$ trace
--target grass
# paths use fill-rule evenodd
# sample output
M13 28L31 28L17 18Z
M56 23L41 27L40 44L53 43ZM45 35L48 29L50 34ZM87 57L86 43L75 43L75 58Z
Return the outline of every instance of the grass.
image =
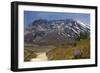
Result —
M90 40L88 39L84 40L82 39L78 42L76 43L78 44L74 49L78 48L77 49L81 51L81 57L84 58L90 58Z
M69 59L67 60L72 59L86 59L90 58L90 40L89 39L85 39L83 40L82 38L81 40L69 45L70 44L64 44L60 46L59 46L52 50L46 53L47 56L49 60L64 60Z
M36 58L37 55L34 53L35 52L30 49L26 49L25 47L24 52L24 60L25 62L30 61L32 58Z
M88 39L80 39L80 41L77 41L73 43L65 43L61 45L56 46L56 48L52 49L51 50L47 52L47 51L44 50L44 52L46 52L46 56L48 57L48 60L66 60L81 59L89 59L90 57L90 40ZM33 58L36 58L37 57L36 52L37 51L41 51L39 49L35 49L33 52L32 48L34 47L25 47L24 52L24 60L25 62L29 61Z

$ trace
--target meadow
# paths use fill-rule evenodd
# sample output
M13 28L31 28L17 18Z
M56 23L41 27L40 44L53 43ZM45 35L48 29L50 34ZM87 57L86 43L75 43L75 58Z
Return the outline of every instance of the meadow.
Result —
M80 41L77 41L73 43L68 43L70 44L66 43L61 45L56 46L55 48L51 48L47 49L48 48L42 48L42 47L38 49L34 49L31 47L25 47L24 54L24 61L27 61L25 62L32 60L30 59L35 59L38 55L37 54L38 52L41 53L42 56L42 53L46 53L46 55L49 61L50 60L67 60L82 59L89 59L90 57L90 40L88 39L80 39Z
M48 52L47 53L48 59L51 60L64 60L77 59L89 59L90 57L90 41L91 40L87 39L82 40L84 39L80 39L80 41L78 41L72 44L64 44L61 46L59 46L52 50Z

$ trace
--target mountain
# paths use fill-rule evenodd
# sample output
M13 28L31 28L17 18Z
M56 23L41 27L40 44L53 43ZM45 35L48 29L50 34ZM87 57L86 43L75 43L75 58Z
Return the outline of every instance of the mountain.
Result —
M82 35L80 34L84 34L88 35L89 38L90 33L90 29L89 25L87 25L77 20L70 19L58 20L49 20L43 19L39 19L34 21L33 20L33 24L32 22L26 29L25 27L24 34L24 42L28 44L33 44L31 43L38 44L56 44L54 43L58 44L57 43L61 44L75 41L76 40Z

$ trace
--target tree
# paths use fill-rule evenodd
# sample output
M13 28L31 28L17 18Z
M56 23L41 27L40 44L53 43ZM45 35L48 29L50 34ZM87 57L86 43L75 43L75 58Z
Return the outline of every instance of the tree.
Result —
M80 39L87 39L88 37L88 33L86 32L80 32Z
M89 34L86 32L80 32L80 36L78 36L76 40L80 41L80 39L85 39L89 38Z

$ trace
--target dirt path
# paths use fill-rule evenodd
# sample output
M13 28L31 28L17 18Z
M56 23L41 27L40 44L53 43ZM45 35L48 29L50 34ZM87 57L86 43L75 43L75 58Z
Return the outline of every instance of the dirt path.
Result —
M46 57L46 52L42 52L40 53L36 53L37 55L37 57L30 60L33 61L47 61L48 59L47 55Z

